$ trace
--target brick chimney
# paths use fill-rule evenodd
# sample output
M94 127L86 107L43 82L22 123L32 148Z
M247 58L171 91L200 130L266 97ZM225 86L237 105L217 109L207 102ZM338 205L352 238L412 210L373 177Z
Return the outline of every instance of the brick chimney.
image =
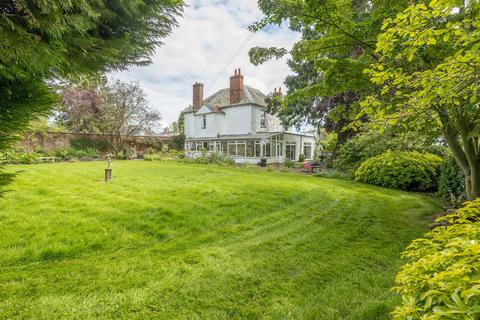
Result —
M279 87L277 92L277 88L274 88L274 91L273 96L276 97L280 98L280 100L283 96L283 94L281 90L281 87Z
M244 86L243 81L244 79L242 74L241 76L241 69L235 69L235 73L234 75L230 77L230 104L239 104L243 97Z
M195 82L197 83L193 84L193 101L192 106L194 111L199 110L203 103L203 93L204 85L201 83Z

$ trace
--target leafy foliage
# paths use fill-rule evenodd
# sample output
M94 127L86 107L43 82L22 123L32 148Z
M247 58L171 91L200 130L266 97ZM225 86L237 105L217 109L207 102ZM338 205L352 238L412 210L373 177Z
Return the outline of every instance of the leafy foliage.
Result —
M0 66L0 79L17 80L41 79L48 77L71 75L77 73L96 73L126 67L131 64L142 65L150 62L150 55L157 45L162 45L161 39L170 33L176 24L176 18L181 12L183 2L179 0L127 1L116 0L110 1L101 0L95 1L82 0L40 1L24 0L26 1L14 1L7 13L0 14Z
M289 159L286 159L284 162L284 167L287 168L293 168L295 166L295 162Z
M28 128L29 124L41 116L47 115L52 105L59 101L54 92L53 88L42 81L32 80L19 82L7 80L0 78L0 150L4 150L10 146L15 141L20 139L20 132Z
M414 320L429 319L433 320L448 319L459 319L472 320L480 318L480 283L479 279L480 269L480 199L468 203L456 213L439 218L438 222L449 222L449 226L437 227L422 238L415 240L407 248L403 254L409 261L397 276L396 281L395 291L401 294L403 303L393 311L394 319L409 319Z
M365 125L359 133L350 139L340 147L335 158L332 162L333 169L344 173L353 177L355 172L363 161L381 154L389 150L396 151L409 151L428 152L441 155L445 149L439 146L435 148L434 144L438 137L438 132L434 132L430 135L423 133L413 132L392 126L385 126L381 132L370 128L370 126Z
M0 164L32 164L37 162L39 158L44 156L45 155L39 153L33 152L23 152L12 150L6 150L8 151L1 152L0 155Z
M378 156L368 159L362 163L355 173L355 181L366 183L392 188L406 190L416 190L421 191L432 190L436 188L440 167L442 163L442 159L435 155L427 153L411 152L397 152L389 151Z
M144 65L150 62L150 57L155 47L162 44L161 39L168 35L176 25L176 17L182 12L183 0L142 0L134 1L112 0L66 0L52 1L10 0L0 3L0 149L5 149L18 138L18 133L25 129L31 121L42 115L46 115L57 101L53 84L64 78L72 78L85 74L91 74L125 68L130 65Z
M102 152L108 151L109 147L109 145L105 142L100 140L96 140L88 138L76 138L70 140L70 144L71 148L78 150L95 149Z
M151 148L147 149L146 153L144 155L144 160L148 161L161 160L165 161L168 160L179 160L184 159L185 155L184 151L175 149L171 149L168 145L163 145L160 151Z
M162 119L159 112L151 109L139 84L134 82L125 83L118 80L110 84L105 80L97 83L90 83L86 86L76 84L72 84L64 89L62 93L63 107L57 117L60 122L72 131L84 131L102 134L103 139L118 156L127 150L126 142L131 135L149 135Z
M202 154L191 157L186 157L182 160L187 163L202 164L214 164L222 166L232 166L236 165L234 159L221 153L213 152L202 152Z
M74 160L93 159L97 159L101 158L101 155L98 149L89 147L88 148L82 149L69 148L59 149L55 150L53 153L55 156L62 160Z
M442 129L442 133L452 153L466 177L466 190L469 200L480 196L480 174L479 131L480 115L478 111L480 80L480 5L479 1L432 0L428 6L422 3L413 4L395 18L386 20L383 24L383 32L378 38L377 53L381 58L371 69L370 73L372 81L379 86L378 94L365 100L362 111L381 126L385 122L397 122L407 126L427 128L437 125Z
M452 155L448 155L444 161L443 166L442 164L439 180L439 194L445 199L451 201L454 206L462 203L466 200L465 187L465 177L463 172L456 161Z
M286 124L300 126L305 124L312 125L318 130L322 128L337 134L336 147L332 150L334 156L339 146L355 135L355 131L346 126L353 121L365 121L366 117L355 117L359 112L359 103L363 97L373 90L374 86L363 71L379 57L374 53L377 34L381 33L381 25L384 17L392 17L405 8L406 2L400 1L375 1L361 0L357 1L315 0L298 1L278 0L259 0L259 7L267 17L252 25L249 29L256 31L270 24L280 24L287 21L292 29L302 33L302 39L296 43L291 53L292 57L288 63L294 74L286 78L287 94L284 99L268 99L270 112L276 113ZM284 55L287 51L282 48L263 48L255 47L250 50L250 59L255 64Z

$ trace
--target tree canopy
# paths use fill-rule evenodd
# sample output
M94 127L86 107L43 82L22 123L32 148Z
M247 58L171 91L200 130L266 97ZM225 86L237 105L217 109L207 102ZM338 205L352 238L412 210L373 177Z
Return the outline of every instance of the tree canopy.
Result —
M467 195L471 200L480 196L480 141L479 130L480 112L479 108L480 94L480 5L477 1L433 0L428 5L422 4L413 5L393 19L387 19L383 25L383 32L378 39L377 50L380 60L370 68L371 79L379 88L379 93L368 97L363 104L362 113L367 115L380 125L386 122L419 127L427 130L433 126L439 126L452 153L465 174Z
M338 140L342 143L355 133L345 128L359 111L359 103L363 97L372 91L374 87L363 70L378 59L375 49L376 37L380 33L383 19L394 15L404 9L406 4L400 1L369 1L365 0L345 1L324 0L320 1L309 0L305 1L267 0L259 0L259 6L267 17L250 27L254 31L264 27L268 24L279 24L288 20L291 29L301 32L302 38L291 51L291 58L288 63L295 75L286 78L287 96L282 100L271 103L271 110L276 113L288 124L300 125L309 124L317 127L321 126L338 135ZM283 48L265 48L255 47L250 50L251 61L255 64L262 63L272 58L283 56L289 52Z
M102 134L104 140L118 156L125 151L128 138L133 135L148 135L160 124L161 116L159 112L151 109L139 84L134 82L128 83L117 81L110 83L102 79L99 83L80 86L76 84L72 84L66 87L62 92L63 107L57 117L60 123L73 132L86 132Z
M144 65L150 63L150 57L155 49L177 24L176 19L182 12L183 0L142 0L134 1L112 0L68 0L50 1L8 0L0 3L0 131L1 139L0 148L8 146L16 133L27 126L29 121L41 114L45 114L57 100L53 81L47 84L47 80L75 77L82 74L89 74L124 68L130 65Z

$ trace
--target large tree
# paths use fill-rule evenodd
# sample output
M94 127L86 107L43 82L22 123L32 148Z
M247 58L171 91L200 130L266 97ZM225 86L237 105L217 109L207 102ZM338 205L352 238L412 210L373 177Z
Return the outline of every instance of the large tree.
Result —
M76 84L69 85L62 92L63 107L57 117L60 123L73 132L88 132L101 134L103 139L111 148L117 156L121 155L126 149L129 138L134 135L144 135L149 133L159 126L161 119L160 112L150 109L143 91L137 82L127 83L119 81L109 84L105 79L99 83L80 86Z
M176 23L176 17L182 12L183 0L138 0L134 1L114 0L69 0L47 1L25 0L6 0L0 2L0 149L8 146L15 139L15 134L26 127L29 122L39 115L47 113L57 100L53 84L58 82L50 80L125 68L130 65L144 65L150 62L150 57L155 47L162 44L161 40L171 32Z
M288 63L294 74L286 79L287 95L283 101L271 99L270 109L281 117L287 124L301 125L308 124L323 128L336 133L341 144L354 134L353 130L344 128L357 115L361 98L370 92L374 87L363 70L379 58L375 53L376 36L380 33L383 19L394 15L404 9L406 5L404 1L336 0L310 0L302 1L280 0L259 0L259 6L267 17L250 28L255 31L269 24L280 24L287 20L291 29L302 33L302 38L290 52L292 56ZM285 55L288 51L283 48L265 48L255 47L250 50L251 61L256 65L272 58Z
M381 123L399 123L427 130L434 126L439 126L447 143L455 158L465 175L466 192L469 199L480 197L480 10L479 1L433 0L428 5L420 4L410 6L404 12L393 19L386 20L383 27L385 31L378 37L377 54L380 58L370 71L373 82L379 86L378 94L367 99L363 104L363 113L368 114L372 120Z

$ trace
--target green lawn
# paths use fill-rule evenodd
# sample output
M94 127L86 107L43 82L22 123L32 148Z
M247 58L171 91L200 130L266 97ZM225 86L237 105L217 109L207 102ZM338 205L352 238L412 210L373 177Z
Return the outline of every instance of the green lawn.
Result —
M399 255L407 244L426 230L426 217L439 207L427 197L336 180L278 172L264 172L253 169L192 165L178 163L128 161L114 163L112 182L102 182L104 163L95 162L8 166L6 170L17 175L0 200L0 319L7 319L272 319L385 319L398 298L389 290L401 262Z

